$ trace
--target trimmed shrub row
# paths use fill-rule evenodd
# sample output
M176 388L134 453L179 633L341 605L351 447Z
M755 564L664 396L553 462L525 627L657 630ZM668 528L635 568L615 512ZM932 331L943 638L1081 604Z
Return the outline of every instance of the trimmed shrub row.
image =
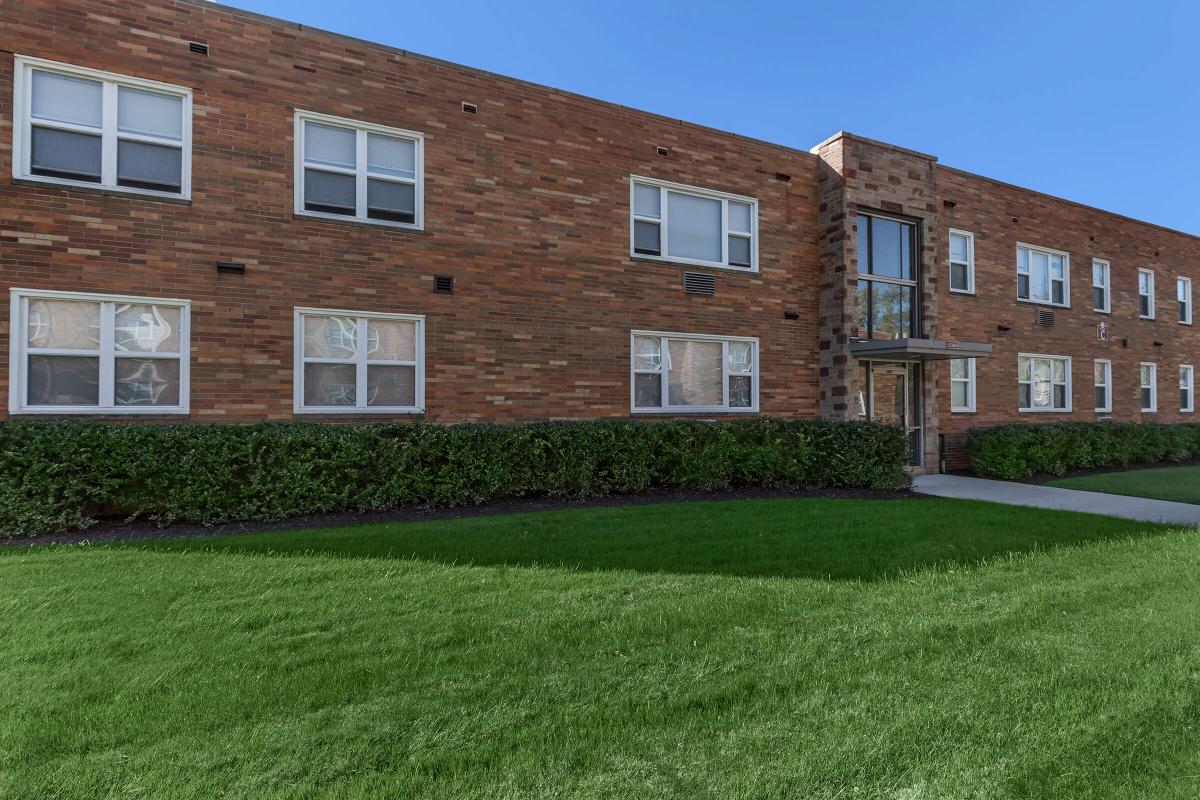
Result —
M707 490L740 487L843 487L895 490L907 484L905 439L899 429L879 424L757 419L724 423L599 421L510 425L472 424L446 426L427 424L330 425L299 423L244 425L131 425L79 422L0 422L0 532L13 536L87 527L101 517L144 518L160 524L271 520L319 512L380 510L405 506L458 506L523 496L585 498L664 488Z
M982 476L1006 479L1023 479L1035 474L1062 475L1068 470L1171 461L1180 462L1200 457L1200 424L1122 423L1118 422L1017 424L968 431L966 446L973 471Z

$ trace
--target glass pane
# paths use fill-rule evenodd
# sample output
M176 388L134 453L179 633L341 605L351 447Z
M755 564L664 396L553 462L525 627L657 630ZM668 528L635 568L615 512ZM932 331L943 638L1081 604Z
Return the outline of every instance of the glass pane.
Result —
M913 288L894 284L871 282L871 339L899 339L910 338L912 327L912 300Z
M1053 255L1049 257L1051 276L1054 278L1059 279L1063 278L1063 258L1057 255Z
M731 202L728 204L729 210L729 231L751 234L751 207L749 204L737 202Z
M1033 375L1033 406L1037 408L1047 408L1051 406L1052 394L1051 369L1050 361L1045 359L1034 359L1032 363Z
M1177 298L1181 303L1187 301L1189 293L1188 291L1189 287L1188 284L1183 281L1177 281Z
M1054 408L1059 409L1065 409L1067 405L1066 398L1066 387L1061 385L1056 385L1053 387L1054 403Z
M872 262L871 266L873 274L897 278L910 278L905 269L902 239L901 224L895 221L876 217L871 220L872 236Z
M33 405L72 405L99 406L99 357L53 356L30 355L28 362L28 404Z
M1029 277L1026 275L1018 275L1017 285L1018 287L1018 297L1028 299L1029 297Z
M367 319L367 340L368 361L416 361L416 339L417 323L413 321Z
M952 379L956 379L967 380L969 373L967 359L952 359L950 362L950 374Z
M1141 391L1141 406L1143 410L1149 410L1153 408L1151 388L1143 388Z
M1096 309L1106 309L1106 302L1105 289L1097 287L1093 289L1093 307Z
M1032 404L1031 400L1032 392L1030 384L1021 384L1019 387L1019 408L1031 408Z
M352 364L304 364L304 405L310 407L335 406L354 406L356 402L356 367Z
M1029 251L1024 248L1018 248L1017 255L1017 267L1019 273L1028 273L1029 269Z
M634 378L635 384L635 407L642 408L661 408L661 374L636 374Z
M368 179L368 216L375 219L382 219L406 223L415 223L415 185Z
M118 183L123 185L144 186L150 188L161 188L178 190L181 186L182 166L182 151L176 147L153 145L139 142L120 140L118 144L118 160L117 171Z
M368 171L378 173L411 178L415 178L415 158L416 142L411 140L373 134L368 134Z
M640 221L634 221L634 249L636 253L651 255L661 255L660 224Z
M728 343L728 373L749 373L753 371L753 345L748 342L734 342Z
M1099 385L1107 383L1106 377L1107 369L1106 363L1094 363L1094 384Z
M1150 307L1149 298L1144 295L1139 295L1139 314L1142 316L1150 316Z
M1032 252L1031 257L1031 277L1030 281L1031 295L1033 299L1046 301L1050 300L1049 279L1049 257L1046 253Z
M1108 407L1107 398L1107 388L1102 386L1097 386L1095 389L1095 398L1094 400L1096 409L1104 409Z
M126 87L118 87L118 128L122 131L159 136L181 141L183 125L183 102L181 97Z
M1053 360L1053 380L1057 383L1065 383L1067 378L1066 371L1066 362L1062 360Z
M952 264L950 272L951 276L951 288L956 290L965 291L969 290L967 265L963 264Z
M1052 287L1051 302L1060 304L1064 302L1064 285L1062 281L1052 281Z
M863 215L859 215L856 221L857 263L857 272L860 274L869 274L869 237L870 239L869 229L871 222L870 217Z
M305 358L334 358L351 359L355 357L357 352L357 319L348 317L342 317L309 315L304 317L304 333L303 354Z
M1190 379L1190 370L1186 368L1181 368L1179 378L1180 383L1179 384L1181 388L1185 388L1189 385Z
M668 400L670 405L687 406L722 406L723 402L722 346L720 342L693 340L669 340Z
M367 377L368 381L367 398L367 406L398 407L410 408L416 406L415 366L376 366L368 366Z
M1149 286L1150 278L1149 274L1144 272L1139 272L1139 293L1144 294L1149 294L1150 292Z
M735 408L748 408L752 407L752 380L750 376L744 375L731 375L729 378L729 406Z
M1031 359L1024 357L1020 357L1018 361L1018 370L1019 380L1028 381L1031 379Z
M668 245L670 256L721 262L722 256L721 201L668 191L668 214L669 218Z
M178 406L180 402L180 362L175 359L155 359L117 358L115 365L115 399L117 405L139 405Z
M968 248L967 247L967 237L957 234L951 234L950 239L950 256L952 260L965 262L967 259Z
M102 123L102 84L98 81L34 70L32 76L32 98L31 109L33 117L96 127L100 127Z
M117 306L115 313L114 346L120 351L179 353L180 349L179 330L182 310L176 306L164 306L145 304L125 304Z
M751 240L748 238L732 235L728 237L728 248L729 262L731 265L751 267Z
M640 184L634 184L634 210L637 215L657 218L661 218L661 191L659 187Z
M328 173L306 168L304 190L305 208L309 210L352 215L356 213L356 181L354 176Z
M1152 383L1151 372L1151 368L1143 364L1140 368L1140 384L1143 386L1147 386Z
M1106 283L1104 274L1105 270L1104 265L1100 264L1093 264L1093 284L1096 286L1102 286Z
M32 148L31 171L35 174L98 182L101 177L101 155L102 141L100 136L43 128L33 126L32 131Z
M305 122L305 161L349 168L354 168L356 164L356 131L349 129L311 122Z
M952 407L957 408L962 408L968 406L968 383L960 381L954 381L951 383Z
M1189 396L1189 391L1185 388L1180 388L1180 409L1186 409L1190 407Z
M638 337L634 338L634 369L660 369L662 364L661 341L658 337Z
M100 303L66 300L32 299L28 301L27 322L27 345L34 348L60 348L90 350L98 350L100 339Z

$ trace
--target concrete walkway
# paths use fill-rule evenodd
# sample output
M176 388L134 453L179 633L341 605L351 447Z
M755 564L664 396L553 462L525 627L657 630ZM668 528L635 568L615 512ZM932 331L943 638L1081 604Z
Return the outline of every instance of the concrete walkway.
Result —
M1200 505L1043 486L950 475L915 476L913 490L918 493L949 498L980 500L1013 505L1099 514L1142 521L1159 522L1190 527L1200 525Z

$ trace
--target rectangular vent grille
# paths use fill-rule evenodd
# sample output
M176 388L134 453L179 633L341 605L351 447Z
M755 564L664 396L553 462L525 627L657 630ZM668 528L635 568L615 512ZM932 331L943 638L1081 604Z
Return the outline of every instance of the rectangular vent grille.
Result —
M454 280L453 276L441 275L434 275L434 285L433 292L443 294L453 294Z
M716 286L716 278L712 275L690 272L683 273L683 288L685 292L689 293L705 295L714 295Z
M1055 314L1053 311L1040 309L1036 313L1036 324L1040 326L1053 326L1055 323Z
M192 53L208 56L209 54L209 45L205 43L190 41L188 44L188 50Z
M478 107L476 104L467 102L462 102L461 106L464 113L473 114L478 114Z

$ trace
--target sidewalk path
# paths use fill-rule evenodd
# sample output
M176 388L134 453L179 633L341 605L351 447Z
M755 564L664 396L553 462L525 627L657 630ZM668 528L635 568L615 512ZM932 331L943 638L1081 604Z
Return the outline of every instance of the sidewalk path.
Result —
M1200 505L1059 488L969 477L937 474L914 477L913 490L918 493L950 498L980 500L1013 505L1090 513L1143 521L1158 522L1186 526L1200 526Z

